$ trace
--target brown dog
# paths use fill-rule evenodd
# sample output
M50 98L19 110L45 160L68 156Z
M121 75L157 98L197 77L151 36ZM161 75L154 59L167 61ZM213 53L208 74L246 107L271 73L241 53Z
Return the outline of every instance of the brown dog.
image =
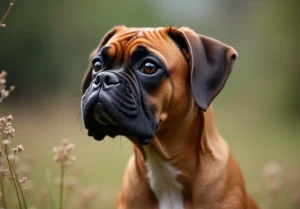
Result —
M83 80L82 117L89 135L100 141L107 135L113 137L117 135L126 135L134 144L134 152L129 162L123 178L123 185L116 204L116 209L257 209L256 205L245 190L244 182L239 167L233 157L228 145L219 134L214 124L211 103L223 87L230 74L237 53L233 48L211 38L196 34L192 29L171 27L161 28L127 28L123 26L117 26L108 32L91 55L92 60Z

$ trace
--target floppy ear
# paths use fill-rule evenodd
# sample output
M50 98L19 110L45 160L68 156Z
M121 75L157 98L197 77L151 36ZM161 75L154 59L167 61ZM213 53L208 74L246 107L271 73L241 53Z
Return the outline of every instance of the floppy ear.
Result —
M188 28L178 28L171 27L169 33L170 37L174 40L181 49L185 58L189 61L190 67L190 78L192 93L196 103L203 111L206 111L213 100L217 96L224 86L231 72L233 65L233 63L237 56L237 52L232 47L228 46L223 43L209 37L200 35Z
M96 49L95 49L90 53L89 58L89 64L87 69L85 73L82 81L81 86L82 93L85 93L86 90L89 86L92 81L92 71L93 67L91 63L92 58L98 53L101 48L102 47L118 32L119 32L126 28L125 26L116 26L111 29L104 35Z

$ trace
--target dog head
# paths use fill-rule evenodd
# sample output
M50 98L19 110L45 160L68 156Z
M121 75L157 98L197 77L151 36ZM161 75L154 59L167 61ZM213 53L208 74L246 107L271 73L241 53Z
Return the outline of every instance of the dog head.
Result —
M192 29L171 27L161 28L127 28L123 26L117 26L106 33L98 46L90 55L90 64L84 77L82 85L83 93L81 107L83 120L89 135L98 140L102 140L107 135L111 136L122 135L135 138L141 144L148 144L159 127L166 121L179 120L188 110L191 104L196 104L202 111L206 111L214 99L222 89L230 73L237 54L233 48L211 38L197 34Z

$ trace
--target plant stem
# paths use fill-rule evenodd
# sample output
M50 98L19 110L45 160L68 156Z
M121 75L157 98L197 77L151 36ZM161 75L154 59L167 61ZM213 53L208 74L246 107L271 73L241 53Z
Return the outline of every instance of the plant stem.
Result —
M15 188L18 201L19 207L21 209L22 209L21 203L19 195L18 188L16 184L16 181L19 179L15 179L13 169L9 160L7 148L9 146L4 146L4 150L6 155L7 161L9 168L10 172L13 182Z
M3 177L0 177L1 179L1 188L2 200L2 204L3 208L7 209L7 205L5 195L4 184Z
M61 164L61 172L60 187L60 205L59 209L63 209L63 196L64 182L64 166L65 165Z
M24 208L27 209L28 207L27 208L27 203L26 199L24 195L24 193L21 186L19 181L15 182L17 183L18 188L20 192L23 203ZM17 174L15 170L14 169L15 178L18 179L19 179Z
M9 8L8 9L0 21L0 27L3 27L2 24L3 26L3 23L5 20L10 11L14 5L15 4L15 0L13 0L10 4Z

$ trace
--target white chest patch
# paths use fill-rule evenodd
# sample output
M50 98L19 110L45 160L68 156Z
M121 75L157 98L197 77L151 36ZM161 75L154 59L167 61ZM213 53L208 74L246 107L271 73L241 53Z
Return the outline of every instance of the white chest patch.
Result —
M145 164L148 170L148 174L150 186L156 197L158 201L159 205L159 209L184 209L183 202L182 192L183 186L175 179L180 173L181 171L171 166L168 162L164 161L158 153L150 147L145 149L147 157Z

